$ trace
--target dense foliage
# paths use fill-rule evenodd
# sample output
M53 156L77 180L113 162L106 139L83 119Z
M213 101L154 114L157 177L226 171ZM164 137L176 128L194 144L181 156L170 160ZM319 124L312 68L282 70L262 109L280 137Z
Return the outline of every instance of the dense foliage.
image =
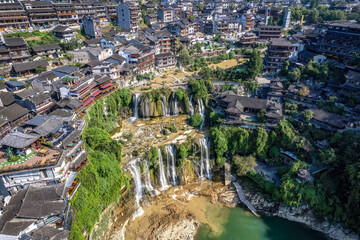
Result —
M7 34L6 33L4 37L20 37L24 38L27 42L28 46L30 49L34 46L51 44L58 43L60 43L60 40L53 35L51 31L49 32L41 32L38 30L30 32L18 32Z
M212 147L215 152L217 164L222 165L228 158L235 167L239 175L245 175L255 182L276 201L280 201L290 206L298 206L302 203L307 203L321 216L329 216L334 219L340 219L345 225L354 229L359 232L360 208L360 136L350 131L339 133L324 132L314 127L310 124L300 123L290 119L281 121L275 129L268 131L261 129L252 130L233 127L212 127L210 132L213 143ZM277 173L281 178L281 184L277 187L271 183L266 181L259 175L249 169L253 164L253 160L249 155L253 155L260 160L265 160L272 165L281 165ZM315 164L320 171L314 175L314 181L304 182L296 181L298 169L307 168L307 164ZM298 157L298 161L289 161L284 155L280 154L280 149L294 153ZM329 145L322 149L314 148L314 142L325 140L329 140Z
M340 10L335 10L325 6L326 5L319 5L319 0L314 0L311 5L311 9L307 9L306 7L302 6L290 7L291 11L291 21L299 21L304 14L304 20L314 23L317 22L327 21L344 20L348 19L349 20L355 20L360 21L360 7L354 8L351 12L347 12Z
M191 79L188 83L188 88L189 86L190 93L193 97L195 101L199 100L203 100L205 102L206 106L208 102L210 97L209 93L210 93L213 87L212 82L211 82L207 80L202 80Z
M212 69L207 67L203 67L198 73L198 74L202 79L206 80L225 81L244 82L252 83L255 78L259 74L263 67L261 54L258 50L253 50L250 57L249 61L241 65L226 69L220 68Z
M120 144L111 138L108 132L116 126L116 120L120 113L129 107L131 96L129 89L121 89L109 96L104 101L98 100L89 111L87 117L87 125L83 133L83 138L86 144L86 149L89 153L88 158L89 162L76 177L82 183L71 202L74 211L71 229L70 239L77 240L84 239L84 232L89 233L99 219L101 212L110 204L117 201L124 185L128 184L127 180L124 176L120 165L122 152ZM106 111L103 110L106 105Z
M189 119L189 125L193 126L194 127L199 127L201 124L203 120L202 115L200 114L193 114Z

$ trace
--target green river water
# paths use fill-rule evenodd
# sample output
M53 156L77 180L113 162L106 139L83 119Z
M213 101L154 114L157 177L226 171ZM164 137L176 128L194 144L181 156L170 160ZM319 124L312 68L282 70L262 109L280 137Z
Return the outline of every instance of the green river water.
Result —
M200 228L196 237L196 240L322 240L329 239L324 234L312 230L300 224L276 217L268 217L264 216L259 218L239 207L234 208L220 207L216 205L212 205L208 204L206 212L206 216L209 221L213 223L217 223L215 230L204 224Z

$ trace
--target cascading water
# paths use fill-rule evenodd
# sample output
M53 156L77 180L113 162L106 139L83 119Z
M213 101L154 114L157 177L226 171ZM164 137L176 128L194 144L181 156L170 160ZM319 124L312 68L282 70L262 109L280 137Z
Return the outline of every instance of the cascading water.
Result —
M175 187L177 184L177 179L175 165L175 148L170 145L166 145L168 146L165 146L165 150L167 154L167 174L168 176L171 181L171 182Z
M178 116L179 114L179 112L177 99L176 97L173 103L174 105L173 110L173 114L174 116Z
M199 112L202 116L202 122L200 126L200 129L201 131L205 123L205 110L204 106L203 101L202 99L198 99Z
M133 176L135 187L135 199L137 206L138 204L138 208L135 212L133 216L133 220L134 219L138 216L142 215L144 211L140 205L140 203L143 197L143 188L141 180L140 169L140 167L138 163L138 159L129 163L129 170L132 176Z
M138 160L135 160L129 163L129 170L133 177L135 186L135 190L136 202L138 205L143 197L143 187L141 181L140 168L138 164Z
M158 153L159 167L160 181L161 189L164 190L168 188L168 186L165 174L163 162L161 151L162 150L158 149Z
M192 102L192 94L189 99L189 114L190 116L194 114L194 108Z
M162 111L163 116L165 117L169 116L169 111L166 97L163 95L161 95L161 99Z
M204 138L200 138L199 140L201 152L200 169L200 177L203 178L205 177L210 180L211 179L211 175L209 157L209 152L208 143L206 139Z
M146 189L149 193L151 196L154 192L156 196L157 195L160 193L155 189L154 188L151 183L150 175L148 165L146 160L143 160L143 164L145 177L144 176L145 180L145 187Z
M150 102L148 98L146 98L143 102L142 106L142 110L143 120L149 120L150 118Z
M138 120L138 114L139 108L141 97L141 93L135 93L133 96L133 107L134 105L133 112L133 117L130 118L131 123L132 122L136 121L137 118Z

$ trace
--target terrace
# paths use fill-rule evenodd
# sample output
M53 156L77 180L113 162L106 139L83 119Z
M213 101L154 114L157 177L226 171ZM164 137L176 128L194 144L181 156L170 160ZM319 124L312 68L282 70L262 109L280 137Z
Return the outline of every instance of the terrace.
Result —
M57 164L61 154L59 150L48 148L38 150L36 149L31 149L32 151L31 153L25 156L21 155L16 155L16 158L12 157L15 161L9 160L12 158L5 158L4 153L0 159L0 174L15 172L20 172L20 171L36 169L41 168L45 168L51 166L53 166Z

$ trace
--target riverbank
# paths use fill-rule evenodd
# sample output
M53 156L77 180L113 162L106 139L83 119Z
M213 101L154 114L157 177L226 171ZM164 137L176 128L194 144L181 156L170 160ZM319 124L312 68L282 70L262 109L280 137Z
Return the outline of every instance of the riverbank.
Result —
M221 223L208 222L207 209L212 204L218 205L219 204L229 207L235 207L239 201L233 187L226 187L220 182L215 182L204 180L203 182L199 181L182 186L172 187L162 192L159 196L148 197L141 203L144 210L144 214L134 219L132 214L136 211L131 204L126 206L119 206L113 215L114 218L107 230L101 239L182 239L194 239L201 224L206 224L215 232L220 232ZM127 199L129 203L132 199Z
M342 227L340 223L330 223L327 219L321 220L319 219L311 208L304 204L297 208L285 206L284 204L277 203L272 201L265 195L259 192L253 190L242 183L243 190L245 195L248 200L259 212L267 215L268 216L273 216L283 218L295 222L303 224L307 227L313 230L321 232L327 235L329 238L339 240L358 240L359 236L354 232L348 229Z
M322 232L334 239L356 239L340 228L317 220L314 215L304 213L304 209L292 209L273 202L267 201L265 197L257 193L252 193L245 187L244 192L248 199L263 216L259 218L242 208L235 207L241 204L233 185L224 186L221 181L209 181L205 180L191 183L184 186L172 187L162 192L159 196L148 197L142 202L143 214L133 220L134 206L130 204L116 208L113 213L114 219L101 239L168 239L219 239L230 236L240 230L236 226L229 230L230 221L237 221L244 225L241 230L244 234L255 225L258 229L252 233L253 239L272 239L273 234L280 234L283 240L291 232L281 233L282 224L286 224L292 229L301 232L312 239L327 239L318 232L311 233L311 229ZM276 216L291 221L279 220ZM133 199L127 199L128 204ZM294 224L290 222L296 222L302 224ZM268 229L275 227L273 225L278 229ZM309 229L302 227L306 225Z

